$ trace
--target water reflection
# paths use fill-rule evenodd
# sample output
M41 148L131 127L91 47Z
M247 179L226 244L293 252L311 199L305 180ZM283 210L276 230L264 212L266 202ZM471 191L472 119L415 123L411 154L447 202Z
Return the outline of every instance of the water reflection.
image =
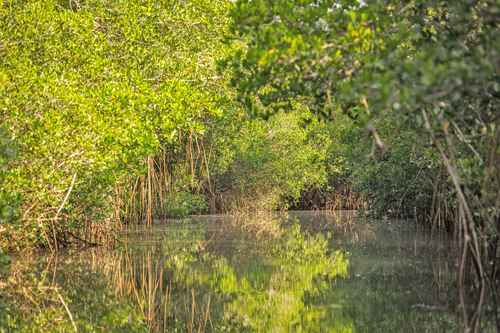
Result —
M85 332L147 332L147 326L142 314L133 302L126 298L120 298L114 293L101 269L92 264L97 252L92 251L81 255L75 255L67 254L59 256L26 256L22 258L15 258L8 275L0 275L0 332L72 332L76 331Z
M284 232L268 237L245 232L224 217L212 216L160 224L148 229L141 228L131 229L125 233L123 247L113 251L99 249L63 256L57 259L43 258L17 260L10 273L19 276L32 276L40 288L55 288L65 302L66 308L55 293L49 298L49 314L41 307L33 309L27 295L9 299L12 332L24 322L42 316L46 322L33 324L30 331L71 331L75 324L80 331L96 331L207 332L428 332L456 330L453 265L448 258L450 247L446 240L418 231L409 222L405 225L400 221L338 223L343 220L357 218L350 212L336 214L295 212L282 225ZM17 310L23 302L27 302L22 317ZM5 318L0 315L0 333L5 326Z
M325 310L306 300L329 288L336 277L346 277L348 264L341 251L331 252L328 247L328 240L320 235L303 235L298 224L289 227L288 231L281 237L259 242L230 225L213 229L206 224L186 228L170 229L169 238L152 245L131 247L119 253L111 263L96 263L102 267L110 267L105 273L114 279L113 283L120 295L134 295L154 331L212 331L216 332L231 331L273 332L308 331L321 322L326 314ZM336 322L337 328L346 329L344 323Z

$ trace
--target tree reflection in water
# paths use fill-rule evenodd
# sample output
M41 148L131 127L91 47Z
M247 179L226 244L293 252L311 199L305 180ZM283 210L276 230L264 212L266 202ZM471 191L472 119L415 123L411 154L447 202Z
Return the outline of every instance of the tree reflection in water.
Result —
M205 217L194 220L176 221L126 232L122 247L114 250L96 249L58 257L16 258L1 290L0 332L19 331L73 331L76 324L78 331L101 332L115 331L132 332L339 332L419 332L452 331L457 329L456 303L450 295L455 295L452 262L445 256L449 249L443 239L437 248L432 237L415 237L415 230L406 231L392 228L390 223L381 224L356 222L347 227L338 225L330 214L300 213L290 221L278 225L282 232L257 235L219 217Z

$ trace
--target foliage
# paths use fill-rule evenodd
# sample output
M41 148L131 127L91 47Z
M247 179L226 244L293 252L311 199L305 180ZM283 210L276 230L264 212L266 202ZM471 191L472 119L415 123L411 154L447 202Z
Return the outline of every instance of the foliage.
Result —
M4 253L2 249L0 249L0 276L3 276L9 269L10 264L11 260L9 256L8 255Z
M194 214L200 214L206 212L207 206L205 199L202 195L193 194L189 192L174 192L166 199L166 203L167 207L165 209L167 216L170 217L179 218Z
M4 237L3 234L5 230L4 224L10 222L17 214L17 196L4 190L4 182L5 174L7 171L8 164L15 156L15 151L11 141L3 127L0 127L0 237ZM10 258L4 251L2 242L0 242L0 278L8 271L10 263ZM2 305L0 301L0 308Z
M422 221L430 217L433 204L435 187L443 177L443 172L439 158L430 146L422 145L419 139L424 133L414 131L410 124L406 124L400 119L391 118L391 121L384 120L374 122L380 135L384 137L384 144L388 147L386 152L381 156L375 159L366 157L372 154L371 139L367 136L358 140L360 146L352 148L348 158L352 171L348 177L356 190L365 194L374 213L387 216L422 217Z
M0 6L0 119L19 148L18 158L12 162L2 188L8 192L21 194L21 222L6 225L9 243L1 245L13 248L28 246L54 246L58 243L64 244L86 236L87 230L95 234L98 228L101 235L111 228L102 223L114 218L118 198L115 189L128 186L130 179L145 172L144 157L156 154L162 145L174 142L179 130L203 131L205 119L219 115L222 107L221 95L223 78L212 78L215 72L213 57L223 49L215 47L225 23L225 1L192 1L188 3L164 1L129 1L111 2L91 1L54 1L4 1Z
M259 1L237 1L231 12L232 19L230 27L229 43L233 46L234 51L221 63L232 72L232 82L238 89L242 100L253 111L266 114L280 108L289 109L290 103L297 99L306 103L314 110L326 116L338 109L338 93L344 82L349 80L364 61L363 56L374 44L374 33L367 24L370 20L378 17L355 1L315 1L311 0L298 2L258 0Z
M465 163L479 170L481 149L495 133L494 109L497 102L498 86L494 75L498 50L498 25L493 18L499 13L494 1L480 1L471 7L463 0L450 5L445 2L426 3L421 1L413 1L405 4L389 1L379 1L368 4L355 1L307 1L292 5L286 1L237 1L231 12L232 18L228 42L235 48L224 64L232 75L232 82L248 107L265 115L280 108L291 109L287 107L296 100L306 101L316 113L331 118L335 123L338 109L353 118L352 126L364 125L369 118L377 124L377 129L392 128L392 133L386 131L384 137L400 146L419 146L417 150L438 156L424 145L431 141L419 109L428 109L437 122L444 122L463 147L461 153L470 155ZM390 165L401 172L410 171L413 166L400 164L405 157L400 156ZM435 157L423 163L435 169ZM427 136L429 140L417 140L421 135ZM358 140L350 145L364 144ZM469 177L470 181L479 177Z
M303 111L295 113L280 113L273 116L267 121L257 119L244 121L230 146L233 153L231 162L227 164L227 170L220 170L217 180L217 191L221 192L230 208L242 209L246 207L254 210L265 209L274 209L285 206L288 198L297 199L305 188L316 186L320 186L325 183L327 174L326 165L327 152L331 144L327 128L316 119L311 119L309 111L301 106L297 105Z
M4 230L3 224L11 221L16 218L17 212L17 195L6 190L4 184L9 164L16 156L16 151L12 140L4 128L0 126L0 235Z

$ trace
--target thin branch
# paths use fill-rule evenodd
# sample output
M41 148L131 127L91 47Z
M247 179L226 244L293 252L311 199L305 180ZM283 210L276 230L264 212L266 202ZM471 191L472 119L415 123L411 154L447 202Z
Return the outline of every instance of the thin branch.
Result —
M54 289L57 294L58 297L65 309L67 313L74 328L75 332L78 332L78 330L75 322L74 321L73 317L67 305L59 292L57 288Z
M57 218L62 210L68 199L71 193L75 183L77 174L75 173L73 176L70 187L69 187L65 197L62 202L56 214L55 220L57 220Z

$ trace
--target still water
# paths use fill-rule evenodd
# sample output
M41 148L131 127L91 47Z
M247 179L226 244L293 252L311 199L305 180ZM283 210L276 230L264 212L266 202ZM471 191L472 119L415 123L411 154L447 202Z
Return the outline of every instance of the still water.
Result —
M114 250L96 249L53 257L17 258L13 265L14 273L55 289L39 307L58 304L60 312L45 314L46 310L32 311L21 308L32 306L13 300L10 309L13 314L20 309L30 314L30 324L24 323L22 318L12 319L6 332L29 327L43 327L47 330L93 332L437 332L457 331L454 263L449 258L451 244L444 237L421 230L411 221L376 221L354 216L352 212L325 213L321 212L289 212L281 221L280 227L269 230L243 228L226 216L199 216L187 219L163 221L151 227L133 227L124 232L121 246ZM30 304L29 294L20 292L19 298Z

